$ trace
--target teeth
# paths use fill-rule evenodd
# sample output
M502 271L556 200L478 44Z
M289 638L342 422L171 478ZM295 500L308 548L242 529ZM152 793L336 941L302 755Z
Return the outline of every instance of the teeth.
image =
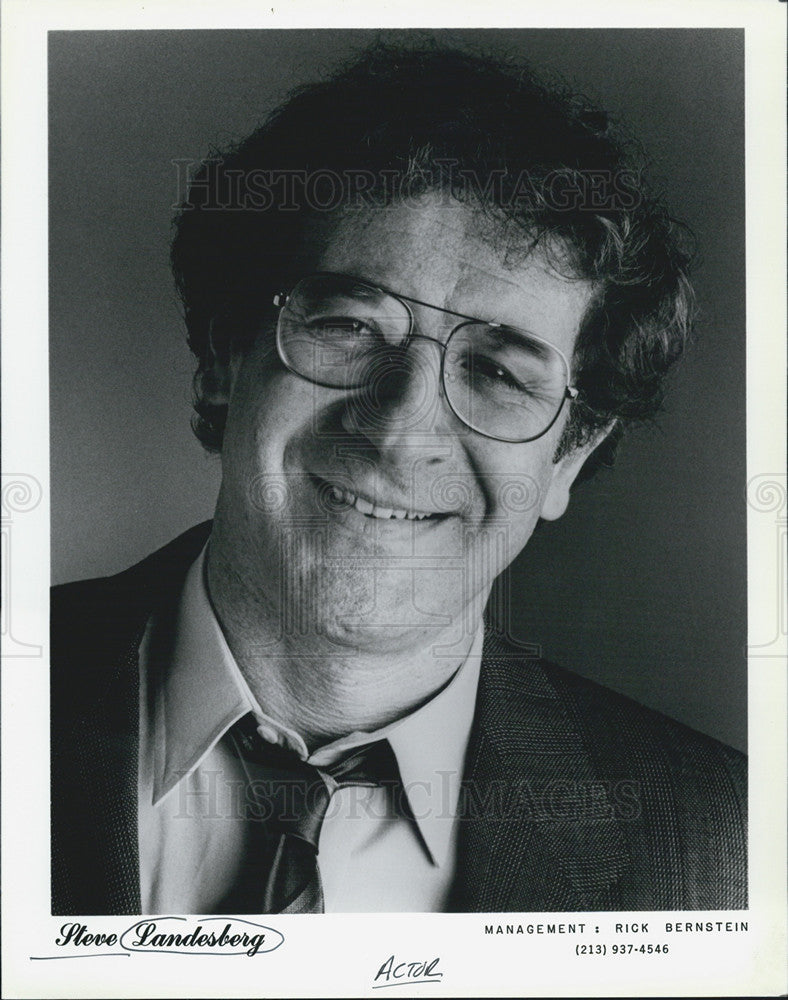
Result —
M343 502L352 506L363 514L381 519L396 519L423 520L431 517L431 513L410 511L402 509L379 507L367 500L337 486L332 484L330 488L330 497L337 502Z
M362 513L368 515L372 515L375 510L375 508L373 504L357 496L354 501L354 507Z

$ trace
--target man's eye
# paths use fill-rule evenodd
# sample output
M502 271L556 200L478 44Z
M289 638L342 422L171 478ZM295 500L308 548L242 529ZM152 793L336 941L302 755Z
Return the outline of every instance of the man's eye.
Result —
M473 375L493 383L521 392L527 392L527 388L520 382L505 368L490 359L478 357L465 365L473 372Z
M349 317L332 317L318 317L309 321L308 329L316 335L325 338L355 337L373 335L373 332L368 324L362 320Z

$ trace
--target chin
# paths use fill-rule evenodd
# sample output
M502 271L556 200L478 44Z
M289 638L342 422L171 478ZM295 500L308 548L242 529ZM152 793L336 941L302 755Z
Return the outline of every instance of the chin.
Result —
M316 643L328 642L331 646L371 652L384 652L402 649L432 633L437 637L450 628L458 612L451 613L448 608L434 606L437 589L433 580L431 598L414 590L411 571L399 573L389 570L373 571L366 565L361 572L351 566L315 574L313 567L306 567L295 581L291 575L287 603L293 612L288 616L294 632L304 637L311 632Z

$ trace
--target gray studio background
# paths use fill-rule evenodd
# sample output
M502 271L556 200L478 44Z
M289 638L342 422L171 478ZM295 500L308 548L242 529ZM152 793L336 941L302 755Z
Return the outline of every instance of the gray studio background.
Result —
M667 411L657 428L636 431L624 442L616 468L577 489L569 512L559 522L543 525L514 566L509 583L511 627L515 637L541 645L545 655L739 747L746 746L746 616L743 61L743 33L730 30L496 30L431 32L442 38L524 56L543 71L560 73L629 124L645 143L676 215L690 222L703 252L697 283L701 315L696 342L669 396ZM250 131L292 86L317 76L375 36L376 31L58 32L50 34L50 145L52 582L118 572L211 512L219 480L218 458L205 456L189 428L191 363L167 265L172 206L178 195L174 159L198 158Z

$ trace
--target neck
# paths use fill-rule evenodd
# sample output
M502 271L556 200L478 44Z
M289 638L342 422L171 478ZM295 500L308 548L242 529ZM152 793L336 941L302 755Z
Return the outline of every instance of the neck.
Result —
M239 601L237 592L209 561L207 579L211 600L230 649L253 695L268 715L299 733L310 750L354 731L375 730L414 711L442 689L466 659L481 623L484 602L480 600L476 615L462 615L465 627L423 630L388 642L385 649L375 648L369 635L348 635L342 643L316 634L284 635L279 625L281 614L260 602Z

